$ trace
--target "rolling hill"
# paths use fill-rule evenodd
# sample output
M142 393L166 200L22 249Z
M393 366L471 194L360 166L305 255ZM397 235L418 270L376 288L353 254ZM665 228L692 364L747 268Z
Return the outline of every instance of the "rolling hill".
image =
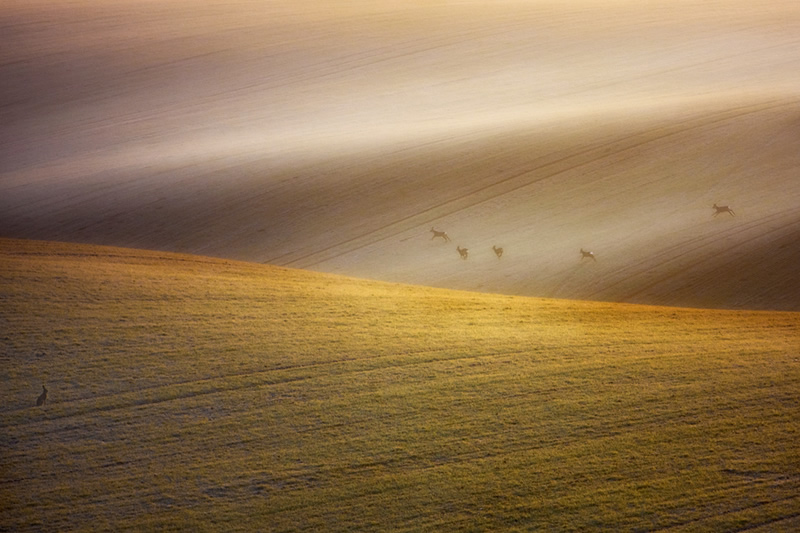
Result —
M9 0L0 5L0 404L0 530L393 531L794 531L800 528L798 428L800 317L800 36L800 4L794 1L692 0L304 1L198 0ZM735 213L714 215L713 204L729 205ZM49 390L46 405L34 406L44 384ZM449 233L450 242L432 237L431 228Z
M406 283L505 294L701 307L799 310L800 210L800 98L799 5L793 1L610 1L390 2L382 0L342 2L118 1L81 0L57 6L49 2L4 2L0 14L5 44L0 52L0 236L89 243L198 254ZM737 214L712 217L714 203L731 205ZM454 242L431 241L430 227L448 232ZM598 261L581 263L579 249L592 249ZM460 261L455 246L469 248L469 260ZM490 250L494 244L506 250L501 261Z
M0 531L182 530L205 531L590 531L793 531L800 525L798 426L800 317L799 313L687 309L505 296L401 285L222 259L97 246L1 239L0 244L0 357ZM34 406L43 384L49 391L46 405Z

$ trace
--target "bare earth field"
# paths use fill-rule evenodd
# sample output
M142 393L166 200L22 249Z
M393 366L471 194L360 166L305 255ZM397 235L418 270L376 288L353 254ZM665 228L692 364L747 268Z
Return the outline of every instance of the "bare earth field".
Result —
M0 531L538 531L791 532L800 528L800 361L800 312L707 310L519 297L401 285L221 259L117 248L0 239L0 527ZM49 389L46 405L34 406L43 384Z
M140 0L10 1L0 7L0 236L91 243L200 254L399 282L508 294L701 307L800 310L800 33L800 4L795 1L533 1L392 2L383 0L337 2ZM713 216L712 204L730 205L737 214ZM453 241L431 240L431 226L448 232ZM580 248L593 250L597 260L580 259ZM469 259L460 261L456 246L469 248ZM494 256L492 245L505 248L502 260Z

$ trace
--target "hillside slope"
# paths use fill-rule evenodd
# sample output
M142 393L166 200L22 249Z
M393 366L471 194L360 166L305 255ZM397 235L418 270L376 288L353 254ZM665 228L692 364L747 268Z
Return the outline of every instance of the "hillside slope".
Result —
M60 7L48 2L6 2L0 8L4 39L0 64L0 236L69 241L186 252L434 286L527 295L710 307L800 310L799 247L800 210L800 48L795 29L800 25L800 4L790 0L703 2L664 0L643 4L626 0L559 2L391 2L384 0L321 3L221 1L80 0ZM711 216L713 203L732 205L737 217ZM430 226L449 232L453 243L430 241ZM581 264L578 250L591 247L598 263ZM469 260L460 262L455 246L469 248ZM502 246L506 253L498 263L490 246Z
M523 298L397 285L217 259L91 246L0 240L0 357L0 465L0 530L394 531L609 530L690 531L795 530L800 512L797 405L800 398L800 313L683 309ZM49 391L46 405L34 407L43 384Z

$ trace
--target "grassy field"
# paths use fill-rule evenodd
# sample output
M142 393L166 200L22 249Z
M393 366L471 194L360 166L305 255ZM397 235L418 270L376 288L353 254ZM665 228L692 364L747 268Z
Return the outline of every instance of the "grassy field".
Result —
M582 531L594 529L633 531L792 531L800 527L800 313L693 310L487 295L381 283L225 260L120 249L3 239L0 243L0 322L2 345L0 420L0 531L32 530L463 531ZM42 383L50 390L47 405L34 408Z

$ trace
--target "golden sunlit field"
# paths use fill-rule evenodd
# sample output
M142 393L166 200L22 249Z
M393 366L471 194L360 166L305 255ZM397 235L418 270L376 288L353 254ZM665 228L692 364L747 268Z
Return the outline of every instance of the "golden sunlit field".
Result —
M654 531L763 532L800 530L800 6L795 0L120 0L1 0L0 10L0 531Z
M382 283L211 258L69 244L5 240L0 241L2 352L0 529L7 530L434 531L588 531L791 531L800 526L800 470L798 401L800 397L800 313L680 309L490 295ZM33 406L43 383L49 391L45 406Z

